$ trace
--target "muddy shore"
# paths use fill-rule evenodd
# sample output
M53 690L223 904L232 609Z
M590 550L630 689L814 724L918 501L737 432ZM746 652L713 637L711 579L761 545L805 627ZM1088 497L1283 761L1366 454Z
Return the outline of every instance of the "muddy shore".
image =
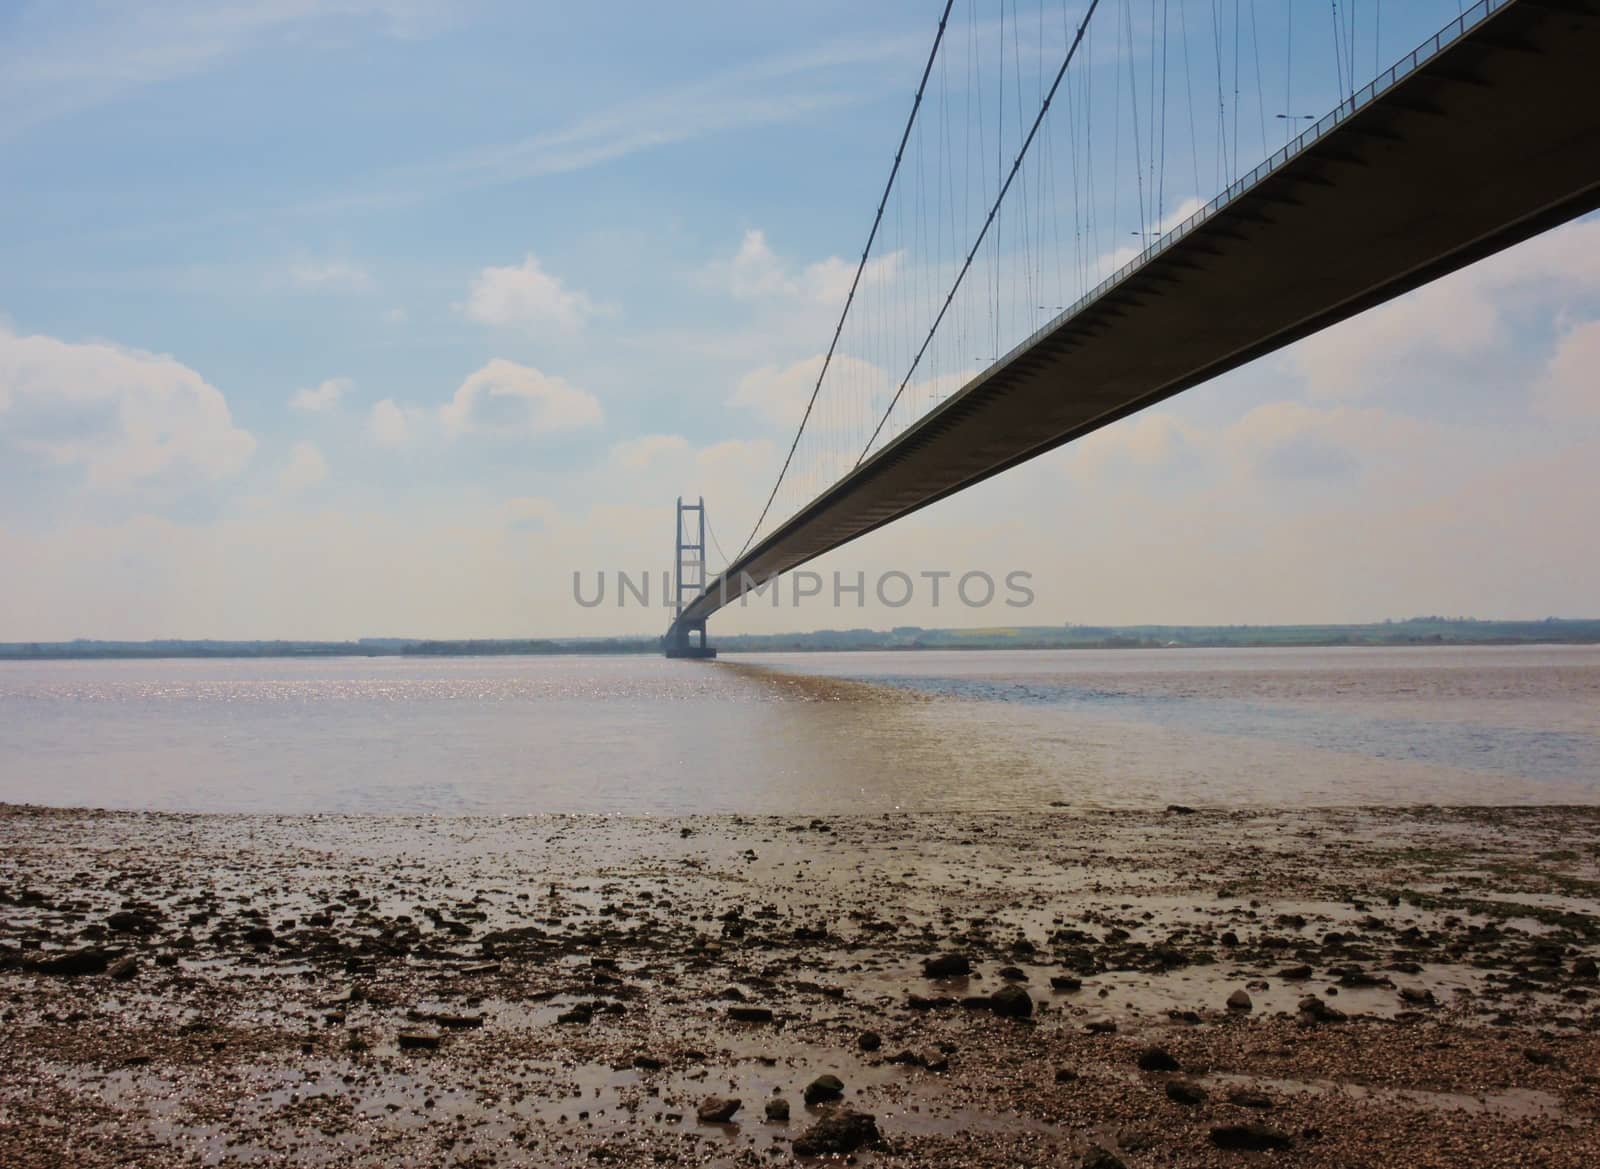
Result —
M570 1166L794 1164L820 1154L881 1166L1595 1166L1600 1155L1600 809L1138 812L786 818L247 816L110 813L0 806L0 1166Z

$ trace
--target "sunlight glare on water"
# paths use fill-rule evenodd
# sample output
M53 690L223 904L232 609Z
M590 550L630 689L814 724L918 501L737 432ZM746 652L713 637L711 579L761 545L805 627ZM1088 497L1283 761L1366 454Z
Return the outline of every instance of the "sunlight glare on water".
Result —
M0 800L57 805L206 811L559 812L670 814L721 812L806 814L1120 806L1584 802L1600 801L1600 648L1486 648L951 652L738 656L709 664L631 657L40 662L0 664Z

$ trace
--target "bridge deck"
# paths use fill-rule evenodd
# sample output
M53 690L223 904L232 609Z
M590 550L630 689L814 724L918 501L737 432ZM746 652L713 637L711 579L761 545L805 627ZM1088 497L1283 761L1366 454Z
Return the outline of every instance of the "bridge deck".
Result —
M1600 5L1594 0L1507 0L1497 11L1424 59L1406 61L1364 96L1326 119L1088 300L1066 313L936 408L748 551L686 608L681 621L700 621L743 593L746 577L759 583L984 479L1583 213L1600 205Z

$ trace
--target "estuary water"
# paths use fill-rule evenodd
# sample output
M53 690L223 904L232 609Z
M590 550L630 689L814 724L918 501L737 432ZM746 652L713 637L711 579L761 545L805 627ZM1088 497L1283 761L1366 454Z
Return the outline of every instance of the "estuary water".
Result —
M780 814L1196 805L1600 803L1600 647L1386 648L859 653L731 656L714 663L670 662L654 657L375 658L0 663L0 802L154 810L281 812Z

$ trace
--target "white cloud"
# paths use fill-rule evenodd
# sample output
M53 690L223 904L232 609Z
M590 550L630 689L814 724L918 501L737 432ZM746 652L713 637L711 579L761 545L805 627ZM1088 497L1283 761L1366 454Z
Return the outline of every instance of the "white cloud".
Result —
M1527 287L1547 300L1567 299L1576 294L1600 292L1600 265L1595 264L1595 255L1600 252L1600 216L1591 215L1537 236L1446 279L1481 282L1488 288Z
M1286 400L1267 403L1252 409L1214 438L1215 445L1228 452L1232 464L1261 478L1278 482L1344 479L1359 473L1369 458L1388 451L1396 441L1411 438L1421 423L1380 410L1342 407L1326 410L1299 402Z
M1113 475L1147 476L1159 472L1167 472L1195 462L1210 439L1182 420L1162 411L1145 411L1093 432L1072 444L1064 457L1068 472L1084 483L1104 482Z
M317 447L309 441L299 441L292 447L289 460L280 474L279 484L287 492L299 492L324 481L328 474L328 466L325 458Z
M1561 338L1536 391L1536 403L1542 412L1556 419L1600 419L1600 321L1591 321L1568 330Z
M8 50L0 53L0 135L99 104L129 90L204 73L269 36L322 26L324 31L358 18L399 39L425 35L449 16L450 7L435 0L246 0L220 5L207 0L174 0L157 6L102 4L79 6L41 5L38 13L23 12L8 29Z
M1049 459L1013 471L854 543L809 566L822 574L943 569L1030 570L1039 601L1030 609L1003 612L1008 623L1354 620L1437 610L1511 616L1581 613L1592 607L1600 544L1576 538L1592 517L1593 455L1583 444L1548 445L1526 458L1484 459L1477 444L1453 449L1446 434L1422 489L1384 477L1286 509L1245 476L1206 492L1129 490L1126 482L1082 483L1066 494ZM735 514L746 482L729 469L772 470L770 443L685 450L677 465L652 464L649 490L629 481L627 503L601 502L570 516L537 497L408 498L399 506L297 508L281 499L199 524L142 515L111 523L75 518L48 528L0 525L0 563L28 568L0 575L0 639L169 636L189 629L235 637L476 636L660 633L666 621L658 607L579 607L572 598L572 572L662 570L670 565L671 499L705 492L713 533L733 555L754 517ZM712 633L865 625L967 625L994 622L996 612L927 606L925 589L912 609L732 606L713 620ZM129 591L129 574L136 569L151 587Z
M513 267L486 267L474 278L464 311L471 318L485 324L529 328L551 326L565 333L575 333L600 310L585 293L567 288L559 278L545 271L532 253L526 256L522 265Z
M886 66L913 59L927 50L919 33L875 41L854 36L817 48L756 61L682 85L640 95L612 107L577 117L563 126L522 139L472 151L427 168L472 185L507 182L586 169L638 153L750 127L799 121L870 98L862 89L864 82L882 86L887 74L864 66Z
M1180 417L1173 408L1142 412L1094 432L1067 447L1061 456L1065 470L1084 487L1140 489L1150 498L1171 497L1175 488L1223 487L1231 493L1259 492L1264 481L1277 493L1297 484L1350 487L1355 480L1402 467L1420 468L1426 451L1439 448L1461 451L1469 444L1470 430L1379 408L1342 405L1326 407L1294 400L1276 400L1257 405L1228 422L1205 425Z
M494 359L468 377L440 410L440 418L448 432L457 435L473 433L533 436L576 430L601 424L604 415L597 399L560 378L504 359Z
M288 274L291 282L299 287L316 291L341 292L360 292L370 290L374 283L371 274L365 267L347 260L319 260L302 258L291 263Z
M302 388L296 391L290 402L292 408L299 411L313 413L326 412L336 407L342 397L353 388L352 380L345 377L336 377L322 381L318 386Z
M748 440L734 439L711 444L694 452L694 473L697 480L696 493L725 498L732 490L745 500L752 511L762 498L756 489L770 487L769 479L777 472L779 450L774 443L764 439ZM730 514L736 514L738 509L728 509Z
M461 502L411 497L404 506L301 506L279 495L257 506L192 524L143 513L117 522L74 517L56 527L9 527L0 516L0 563L28 567L28 572L0 572L0 640L85 636L154 637L191 629L222 637L495 636L639 633L658 636L668 620L659 605L585 608L573 601L573 571L651 570L656 587L670 556L671 498L658 496L641 505L595 505L569 523L544 499L473 496Z
M784 366L769 365L758 368L741 377L728 401L731 405L753 410L771 424L790 430L800 423L823 366L824 354L816 354ZM840 397L845 387L849 388L851 395L862 400L882 400L892 389L888 376L875 365L844 354L836 354L828 368L827 383L822 395ZM829 415L815 413L807 422L807 433L821 433L840 424Z
M632 155L754 127L807 121L898 91L897 70L862 67L909 64L927 52L920 32L875 40L850 35L823 46L747 63L688 83L647 92L602 110L553 110L564 121L527 137L391 167L371 177L370 184L271 204L227 208L199 218L187 217L160 225L163 232L185 232L200 222L210 226L252 223L266 216L304 217L357 214L548 175L583 171ZM30 43L9 60L0 46L0 134L99 102L130 85L201 71L201 61L152 76L111 76L104 63L114 57L126 65L131 34L125 23L97 18L94 37L78 37L63 62ZM298 0L303 7L382 12L394 37L417 36L431 28L430 12L448 19L473 6L430 0ZM226 8L246 15L294 7L290 0L262 0ZM140 22L150 27L140 41L176 40L153 10ZM209 66L211 50L201 43L196 56ZM202 13L220 6L200 3Z
M1148 236L1134 229L1130 234L1138 242L1118 243L1109 250L1089 255L1088 260L1089 284L1093 286L1110 277L1130 262L1140 257L1150 246L1159 243L1159 237L1176 229L1205 205L1201 199L1191 196L1181 201L1177 207L1160 221Z
M797 268L783 260L771 248L762 230L749 228L742 237L740 247L731 259L712 262L702 273L702 282L741 300L793 300L840 309L856 274L857 262L831 257ZM904 252L896 251L871 258L862 271L862 287L889 284L900 274L905 259Z
M1173 211L1160 221L1157 229L1164 234L1174 230L1205 206L1205 201L1195 196L1190 196L1182 200Z
M644 436L614 444L608 453L608 462L625 471L636 472L645 470L653 464L669 459L675 459L688 454L691 448L687 439L678 435L657 434Z
M1482 379L1484 361L1505 362L1516 345L1515 312L1531 310L1545 316L1578 300L1600 295L1600 267L1592 258L1600 252L1600 218L1590 217L1541 235L1307 339L1290 351L1312 397L1350 401L1389 395L1419 380L1446 377L1453 383Z
M744 539L772 483L781 453L772 441L733 439L698 447L679 434L654 434L617 442L582 481L582 496L587 499L606 501L622 497L629 502L615 507L657 518L642 520L647 532L653 526L670 531L672 499L706 497L710 529L730 539Z
M515 531L534 532L546 530L559 519L559 510L553 501L540 497L517 497L505 501L501 508L501 513L508 528Z
M900 386L900 380L874 364L841 352L834 356L813 410L805 425L805 436L837 451L841 472L853 464ZM738 382L727 404L753 410L768 422L788 432L803 419L825 357L820 353L785 366L764 366L747 373ZM922 414L961 388L970 376L965 370L912 380L905 385L873 448L880 447Z
M411 440L411 414L387 397L375 403L369 413L367 430L369 438L378 445L390 448L405 447Z
M729 292L740 298L792 293L792 282L782 263L767 243L764 232L752 228L745 232L739 249L733 258L718 269L725 278Z
M1356 400L1383 396L1399 382L1414 378L1417 367L1436 368L1442 363L1456 363L1504 347L1506 340L1502 330L1499 307L1469 283L1445 281L1386 304L1309 339L1292 350L1294 363L1312 397L1328 400Z
M249 433L235 426L224 394L172 357L101 342L72 343L41 335L20 336L0 326L0 438L24 452L56 464L83 466L90 485L110 488L160 478L194 476L212 481L237 473L248 461L257 443Z

